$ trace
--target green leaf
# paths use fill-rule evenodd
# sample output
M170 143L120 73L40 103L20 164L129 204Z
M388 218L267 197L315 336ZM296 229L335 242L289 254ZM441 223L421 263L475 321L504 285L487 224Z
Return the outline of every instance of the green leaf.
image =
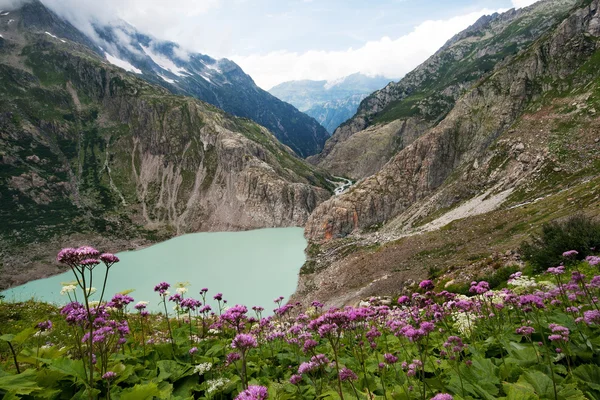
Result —
M518 382L516 383L504 383L503 385L504 391L507 395L506 400L536 400L540 398L536 395L533 386L526 382Z
M578 379L586 384L591 389L600 391L600 367L595 365L586 364L579 366L573 370L573 375Z
M564 386L559 390L558 395L559 400L587 400L587 398L574 384L570 384Z
M126 389L121 392L121 400L143 400L152 399L155 397L160 397L161 393L156 382L150 382L146 384L140 384L136 385L132 388Z
M0 378L0 389L13 393L15 395L27 395L42 389L36 382L37 375L36 371L32 369L29 369L20 374L14 375L7 375Z
M175 361L171 360L163 360L156 362L159 369L158 381L162 381L167 380L174 382L183 377L191 375L193 372L193 368L188 364L181 364Z
M530 370L525 372L521 377L517 383L529 383L534 389L536 394L541 397L546 398L554 398L554 394L553 383L552 379L542 372L533 370L533 371Z
M57 371L61 372L66 375L85 382L87 381L87 377L82 360L74 360L67 358L58 358L60 359L51 360L45 359L42 361L46 362L51 370Z
M13 334L5 334L0 336L0 340L6 342L12 342L14 339L15 335Z

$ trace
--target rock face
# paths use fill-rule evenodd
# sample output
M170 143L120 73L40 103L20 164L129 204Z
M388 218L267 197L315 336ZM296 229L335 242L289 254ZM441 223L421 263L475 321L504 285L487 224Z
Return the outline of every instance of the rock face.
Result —
M136 73L139 77L157 85L161 85L173 93L194 97L214 105L234 115L250 119L267 128L283 143L287 145L303 158L320 152L329 134L317 121L258 87L251 78L235 63L226 59L217 60L202 54L187 54L174 43L158 41L143 33L123 21L118 21L111 25L103 26L95 25L94 37L88 37L48 9L37 0L32 0L10 16L24 27L39 32L48 32L54 35L59 43L61 39L67 39L84 45L107 60Z
M3 47L0 51L0 177L0 249L4 287L54 271L46 267L59 246L86 241L108 243L114 251L189 232L246 229L269 227L303 226L313 208L330 196L332 187L325 179L329 176L299 159L291 149L279 143L272 133L250 120L231 116L216 107L189 97L176 96L106 63L87 47L67 39L58 40L44 33L30 30L20 22L8 25L0 18Z
M600 197L597 187L600 176L600 148L596 139L600 123L597 112L600 102L598 59L600 55L600 0L579 2L559 19L543 36L497 66L489 73L466 88L443 119L417 135L372 176L362 179L347 192L323 203L311 214L305 232L310 241L309 260L300 279L297 298L315 298L331 305L340 305L373 295L393 294L408 279L421 279L427 276L427 267L444 271L469 265L478 268L474 260L493 251L503 253L517 248L522 240L542 223L578 212L597 217ZM358 128L361 119L357 117L334 134L341 138L344 132L351 132L352 124L360 130L347 136L345 142L356 140L369 132L373 136L386 125ZM540 6L549 11L562 2L542 2L523 12L528 13ZM398 130L407 119L401 117L386 123ZM493 21L516 16L514 11L506 15L493 16ZM465 34L460 34L456 40L464 40Z
M392 83L372 94L362 101L355 116L341 125L327 142L323 151L310 160L336 174L358 179L372 175L395 154L411 143L416 138L443 120L454 107L457 100L477 81L492 74L493 70L527 47L562 20L577 0L549 0L539 2L529 8L483 17L468 29L455 36L428 60L397 83ZM351 161L345 156L365 149L369 155ZM353 136L368 129L371 134L364 134L361 140L350 140ZM402 119L406 124L389 124ZM382 141L391 145L381 146ZM379 162L372 162L375 157Z

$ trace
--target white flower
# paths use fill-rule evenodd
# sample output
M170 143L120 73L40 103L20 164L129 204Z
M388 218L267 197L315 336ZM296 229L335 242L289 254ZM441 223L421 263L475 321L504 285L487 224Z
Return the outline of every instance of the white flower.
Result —
M86 289L88 296L94 294L96 292L96 288L94 287L89 287L91 288L86 288Z
M61 290L60 293L62 295L64 295L68 293L73 292L76 290L76 286L74 285L64 285Z
M135 305L138 306L146 306L150 303L147 301L140 301Z
M212 328L208 330L208 333L212 335L217 335L221 332L213 328Z
M206 392L210 393L222 389L228 382L229 381L223 378L217 378L219 379L209 380L206 382L208 387Z
M182 295L188 292L188 289L184 287L178 287L176 290L176 292Z
M197 374L202 375L211 370L213 364L209 362L205 362L207 363L202 363L195 366L194 371L194 373L199 373Z
M454 319L454 324L455 328L459 330L463 334L468 336L472 333L473 327L473 322L476 317L473 313L467 312L456 312L451 314L453 321Z
M99 305L99 301L89 301L89 307L97 307Z

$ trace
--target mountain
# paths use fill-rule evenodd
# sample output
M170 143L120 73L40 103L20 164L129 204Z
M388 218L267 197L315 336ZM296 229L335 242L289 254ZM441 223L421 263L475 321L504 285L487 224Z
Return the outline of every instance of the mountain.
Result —
M464 40L475 44L486 37L489 43L518 44L518 53L500 57L491 50L478 46L477 51L456 59L459 65L466 65L478 54L487 54L497 61L484 73L472 69L481 77L466 83L450 72L457 68L454 63L428 61L401 82L376 93L364 101L356 117L335 133L352 132L345 140L361 135L373 142L383 136L381 129L415 119L421 124L421 134L412 133L411 143L405 145L373 175L362 179L345 193L323 203L312 213L306 226L309 259L302 270L296 299L315 298L330 305L348 304L369 296L395 293L410 282L435 274L443 280L466 282L493 272L501 266L519 263L517 251L521 242L540 229L541 224L578 213L590 218L600 216L600 76L600 0L568 1L541 1L528 8L485 18L450 42L445 48L459 47ZM463 87L458 96L448 98L449 111L423 106L431 103L433 94L417 96L409 83L419 82L419 77L449 88ZM524 38L511 42L516 32L527 32Z
M135 73L129 73L108 63L77 30L51 13L46 13L47 19L31 18L31 8L39 7L39 3L30 3L23 8L0 14L0 221L0 286L4 287L57 272L52 256L60 246L90 243L115 251L145 245L186 232L248 229L264 227L302 226L315 206L330 196L332 188L327 175L298 158L290 148L280 143L270 131L248 119L230 115L212 105L193 98L174 94L162 87L148 82ZM47 32L49 23L56 29Z
M556 25L566 14L576 1L573 0L540 1L531 7L482 17L474 25L452 38L430 58L401 80L373 93L362 101L356 114L337 129L326 144L322 153L314 157L313 162L336 174L358 179L373 175L393 156L443 120L455 106L457 100L481 79L492 74L494 70L539 39Z
M250 119L268 128L283 143L287 145L303 158L320 152L329 135L326 130L310 117L258 87L251 78L235 63L227 59L216 60L206 55L185 52L177 44L158 40L137 30L122 20L109 25L100 25L96 23L93 27L94 31L85 35L71 26L70 30L64 28L65 21L49 10L39 0L33 0L22 7L23 23L32 29L49 32L59 38L65 38L85 45L106 59L110 63L125 69L154 84L161 85L173 93L194 97L214 105L234 115Z
M332 82L306 80L285 82L276 86L269 90L271 94L286 102L292 104L301 111L314 118L332 134L337 127L355 114L362 99L374 91L383 88L392 80L379 76L371 77L357 73Z

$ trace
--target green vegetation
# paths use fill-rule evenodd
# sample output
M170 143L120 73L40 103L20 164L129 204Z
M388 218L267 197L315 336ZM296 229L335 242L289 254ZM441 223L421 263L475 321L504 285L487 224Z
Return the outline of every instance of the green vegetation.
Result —
M578 252L575 258L580 260L593 253L595 249L600 248L600 223L592 220L584 215L575 215L562 222L553 222L544 224L540 235L533 238L528 242L524 242L521 247L521 251L523 259L531 263L535 271L540 271L548 265L558 265L572 258L563 256L564 252L574 250Z

